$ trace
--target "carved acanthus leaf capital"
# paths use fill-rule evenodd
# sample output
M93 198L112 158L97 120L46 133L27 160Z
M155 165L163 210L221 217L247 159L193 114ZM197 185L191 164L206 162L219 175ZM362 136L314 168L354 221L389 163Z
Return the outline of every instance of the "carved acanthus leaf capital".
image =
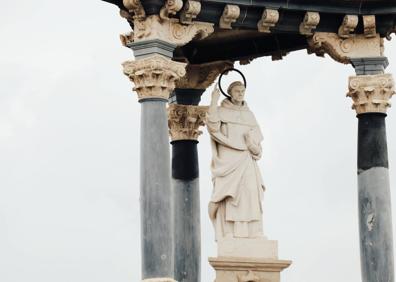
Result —
M233 63L229 61L221 61L219 62L209 63L197 65L189 64L186 68L186 75L181 79L176 82L177 88L188 89L207 89L216 79L221 73L227 69L232 67Z
M322 56L326 53L330 55L336 61L346 64L350 63L350 59L354 58L377 57L383 56L383 40L378 33L375 37L368 38L363 35L354 35L346 39L342 38L336 33L317 32L308 40L309 46L309 52L315 53L320 56Z
M369 75L353 76L349 78L349 91L347 96L353 98L353 104L352 109L355 109L357 114L359 114L371 112L386 113L387 108L391 106L390 99L395 93L394 88L394 82L393 78L391 74L381 74L377 75Z
M158 98L168 100L170 93L175 89L175 81L179 79L185 75L185 68L186 64L173 61L162 55L153 55L155 56L147 57L142 59L123 63L124 72L135 85L136 86L132 89L137 92L139 100L150 98Z
M205 125L206 115L208 110L208 106L179 105L181 104L170 104L168 108L168 120L169 132L172 141L183 140L198 140L198 137L203 133L198 128Z
M174 44L178 46L182 46L194 39L202 39L214 32L213 24L201 22L194 22L188 25L180 24L177 19L161 19L157 14L143 19L138 19L134 21L134 31L133 42L157 39L165 41Z

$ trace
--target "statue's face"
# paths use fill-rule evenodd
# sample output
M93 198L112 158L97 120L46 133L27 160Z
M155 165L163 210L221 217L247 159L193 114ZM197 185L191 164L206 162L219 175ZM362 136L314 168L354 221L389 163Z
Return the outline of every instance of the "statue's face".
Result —
M234 86L231 90L231 96L232 100L240 103L244 101L245 91L245 87L241 85L236 85L238 86Z

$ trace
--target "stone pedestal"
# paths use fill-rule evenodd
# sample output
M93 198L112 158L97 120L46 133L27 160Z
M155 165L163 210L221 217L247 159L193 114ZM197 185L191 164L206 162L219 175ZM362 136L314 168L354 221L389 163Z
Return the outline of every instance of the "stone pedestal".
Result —
M214 258L209 258L209 262L216 271L216 278L215 282L280 282L280 272L291 265L291 261L283 260L278 260L278 247L277 241L269 240L265 238L224 238L218 241L218 257Z

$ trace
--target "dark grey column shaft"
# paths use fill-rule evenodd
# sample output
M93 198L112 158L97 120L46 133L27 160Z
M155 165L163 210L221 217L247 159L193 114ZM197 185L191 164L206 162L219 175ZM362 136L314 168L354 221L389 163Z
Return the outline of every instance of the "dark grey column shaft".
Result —
M142 108L141 115L141 178L140 193L141 215L142 263L142 273L143 279L149 278L166 277L173 277L173 250L171 208L170 158L166 105L166 100L145 100L141 101Z
M200 282L201 239L200 230L200 203L199 180L199 175L198 152L197 147L198 141L190 140L181 140L172 142L172 181L174 197L174 216L175 262L175 279L180 282ZM179 104L190 105L198 105L201 96L204 90L186 89L175 89L173 101Z
M359 121L358 128L358 195L360 242L361 257L362 279L363 282L394 282L394 268L393 245L392 224L390 190L388 167L388 157L385 120L386 114L380 113L365 113L357 116ZM387 64L386 58L367 58L352 61L358 75L378 74L382 74Z

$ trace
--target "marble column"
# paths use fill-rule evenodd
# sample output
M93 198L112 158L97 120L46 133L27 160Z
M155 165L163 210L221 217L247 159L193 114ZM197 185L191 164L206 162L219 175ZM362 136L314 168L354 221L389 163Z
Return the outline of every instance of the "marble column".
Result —
M140 202L141 224L142 275L144 281L152 279L156 281L173 281L174 263L173 257L172 200L170 173L170 159L166 104L170 94L175 88L175 81L185 75L185 64L177 62L171 60L172 51L175 46L159 40L150 40L129 45L135 52L136 60L123 63L124 72L135 85L134 89L137 93L141 107L141 128L140 136L141 140L140 175Z
M351 60L357 75L349 78L349 95L353 100L353 107L356 111L358 120L358 200L362 282L394 282L394 266L391 209L388 157L385 120L387 109L390 105L389 101L394 92L394 83L391 74L384 74L384 70L388 64L386 57L376 57L372 58L356 58Z

